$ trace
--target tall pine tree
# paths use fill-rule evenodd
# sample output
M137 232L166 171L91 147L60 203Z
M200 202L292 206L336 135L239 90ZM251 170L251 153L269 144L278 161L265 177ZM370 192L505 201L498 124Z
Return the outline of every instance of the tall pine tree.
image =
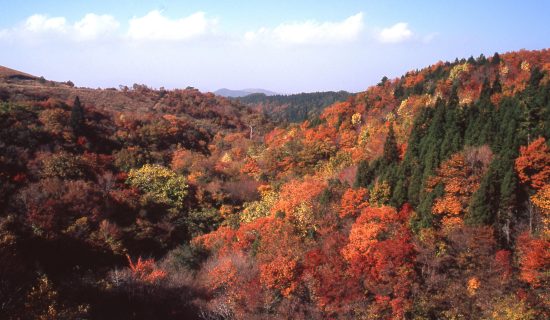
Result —
M78 134L82 134L84 127L84 110L81 104L79 97L77 96L74 101L71 112L71 119L70 124L75 134L80 135Z
M364 188L368 187L374 178L374 174L373 170L369 167L369 164L367 160L362 160L361 162L360 160L358 167L355 180L354 185L356 188L360 187L364 187Z
M388 134L384 145L383 155L383 159L385 163L385 165L389 165L393 163L395 163L399 161L399 151L395 134L393 127L393 123L390 123Z

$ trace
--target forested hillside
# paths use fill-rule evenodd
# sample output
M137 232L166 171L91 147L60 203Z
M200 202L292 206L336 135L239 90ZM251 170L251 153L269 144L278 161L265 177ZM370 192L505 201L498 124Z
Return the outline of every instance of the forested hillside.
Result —
M10 319L496 319L550 319L550 50L514 52L438 63L395 79L385 78L362 93L295 97L295 101L275 100L230 100L194 90L154 90L142 85L118 89L94 90L32 77L0 79L0 313ZM314 102L312 109L302 107L301 98ZM325 98L337 101L324 109ZM270 112L270 102L279 106ZM261 101L261 108L249 107Z
M282 123L298 123L307 120L317 120L323 110L327 107L335 103L344 101L353 94L343 91L336 92L325 92L303 93L287 95L267 95L260 93L252 94L238 98L240 102L262 112L273 120Z

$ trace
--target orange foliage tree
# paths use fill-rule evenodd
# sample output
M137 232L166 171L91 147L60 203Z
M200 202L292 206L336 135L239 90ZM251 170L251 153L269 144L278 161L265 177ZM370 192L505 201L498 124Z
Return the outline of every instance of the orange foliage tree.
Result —
M433 190L441 182L444 186L444 193L442 197L436 199L432 207L432 213L443 216L442 224L447 227L463 223L461 215L466 211L472 195L479 187L481 179L487 168L492 158L492 151L486 146L475 148L471 148L459 153L454 154L437 169L435 176L428 180L427 186L429 191Z
M257 179L260 177L261 173L261 169L258 164L257 160L253 158L247 158L243 166L240 171L241 173L246 174Z
M546 184L550 184L550 150L548 147L544 138L540 137L527 146L520 146L520 154L515 163L516 170L521 182L526 184L535 189L540 189Z
M229 255L216 257L205 266L203 275L206 288L211 295L211 299L208 303L208 308L212 310L223 309L230 313L236 318L245 318L261 307L264 302L262 295L262 289L259 281L257 264L251 258L239 253Z
M532 196L530 198L536 208L540 209L542 224L542 236L547 239L550 239L550 184L546 184Z
M340 217L344 218L345 217L350 216L355 217L359 215L362 209L366 208L368 205L368 189L363 188L355 189L350 188L345 191L342 197L341 201L340 210Z
M271 262L260 265L260 282L268 288L280 291L283 296L287 297L295 291L298 285L299 265L296 259L282 256L277 256Z
M129 267L132 272L133 277L138 280L149 283L155 283L165 278L167 273L163 270L162 270L157 267L155 261L152 259L145 259L145 260L140 257L139 256L138 260L134 263L128 254L127 256Z
M313 226L314 209L317 204L316 198L326 187L326 182L311 178L307 178L302 181L297 180L293 180L283 186L281 189L278 201L273 206L271 210L272 214L284 213L287 219L295 224L297 228L303 231Z

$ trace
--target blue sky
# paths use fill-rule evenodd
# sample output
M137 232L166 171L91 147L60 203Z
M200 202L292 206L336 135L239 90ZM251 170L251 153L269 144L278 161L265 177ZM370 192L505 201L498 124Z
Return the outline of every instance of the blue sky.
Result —
M456 57L477 56L522 49L538 49L550 47L550 28L548 24L550 1L397 1L238 1L94 1L88 0L54 1L43 0L15 1L0 0L0 64L58 81L72 80L77 86L112 87L142 83L154 87L179 88L192 85L206 92L220 88L263 88L283 93L331 90L360 91L375 83L383 76L396 77L409 70L423 67L441 60L452 60Z

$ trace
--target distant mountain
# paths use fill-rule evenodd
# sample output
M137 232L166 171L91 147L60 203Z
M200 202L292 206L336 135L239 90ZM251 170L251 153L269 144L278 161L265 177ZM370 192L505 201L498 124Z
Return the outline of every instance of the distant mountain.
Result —
M243 89L239 90L235 90L224 88L217 90L214 93L217 95L225 97L243 97L251 94L255 94L259 93L264 94L267 96L275 95L278 93L267 90L257 88Z

